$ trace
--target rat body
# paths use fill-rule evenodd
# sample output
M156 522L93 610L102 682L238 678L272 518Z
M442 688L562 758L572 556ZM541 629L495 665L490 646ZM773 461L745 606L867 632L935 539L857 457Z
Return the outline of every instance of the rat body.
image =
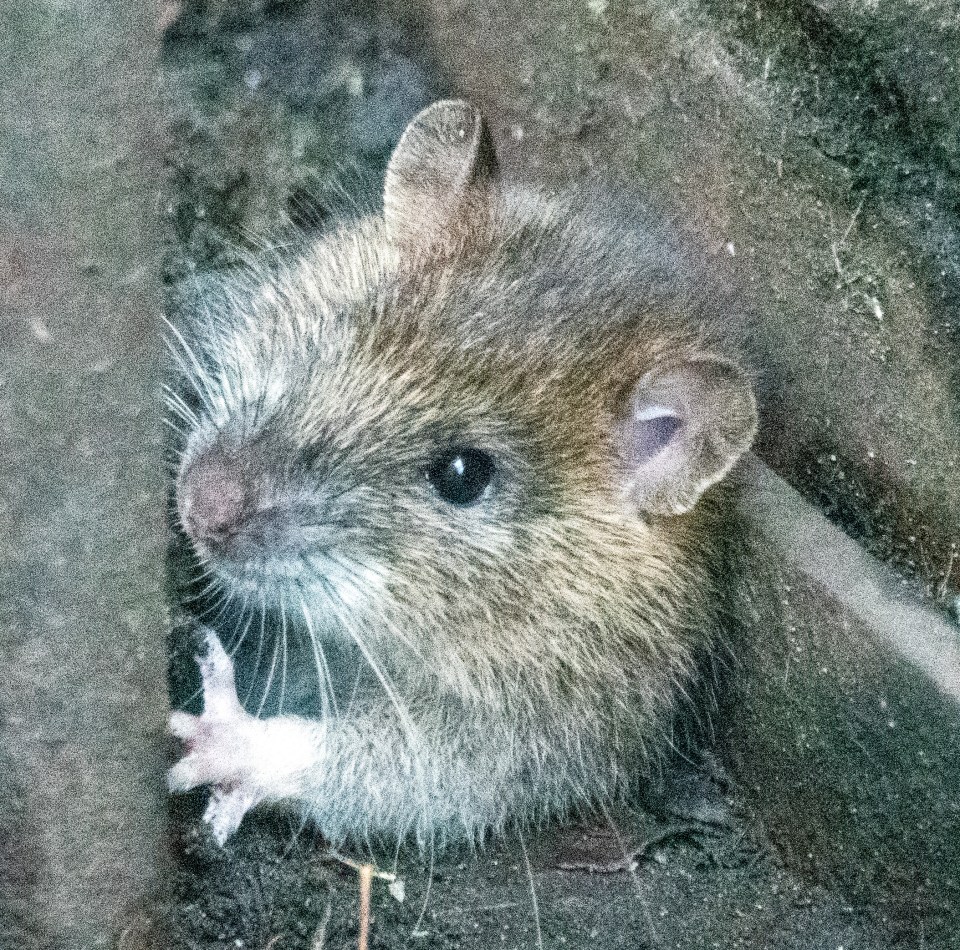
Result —
M295 801L331 841L381 834L427 841L480 837L514 822L529 823L623 795L655 757L700 655L720 634L723 549L730 509L728 473L756 434L756 407L749 379L739 368L730 316L722 300L685 274L684 258L665 237L594 194L547 194L501 182L484 122L466 102L442 102L415 118L392 156L386 179L383 213L344 226L292 259L228 280L208 300L183 344L182 365L200 405L173 404L188 432L177 476L176 501L181 524L206 569L223 589L251 603L278 603L300 616L309 636L323 715L256 718L236 698L231 662L213 631L202 666L205 706L201 716L175 712L170 726L188 750L169 775L173 791L209 784L213 790L206 817L221 841L259 801ZM368 671L346 700L332 681L324 646L356 652Z

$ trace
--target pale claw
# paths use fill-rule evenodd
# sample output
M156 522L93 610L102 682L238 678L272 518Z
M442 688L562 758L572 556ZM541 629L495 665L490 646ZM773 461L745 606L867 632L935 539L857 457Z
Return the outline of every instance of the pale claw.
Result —
M172 736L186 743L190 743L196 735L200 719L199 717L182 711L175 711L170 714L168 722L168 730Z
M222 846L231 835L236 831L245 815L257 802L254 796L242 790L225 791L214 787L202 819L210 828L215 841Z
M233 662L223 647L218 635L211 628L206 628L205 638L208 651L204 657L197 657L201 675L204 698L204 716L226 720L246 715L238 698L236 690Z

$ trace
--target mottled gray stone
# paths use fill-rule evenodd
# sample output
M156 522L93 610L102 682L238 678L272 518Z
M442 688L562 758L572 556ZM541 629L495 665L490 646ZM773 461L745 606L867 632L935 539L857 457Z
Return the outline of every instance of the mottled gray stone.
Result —
M159 318L156 207L161 129L152 70L156 39L154 11L125 3L30 3L4 7L0 32L2 151L0 155L0 442L0 493L4 527L0 558L0 695L3 829L0 833L0 886L1 946L87 950L114 947L122 929L142 929L152 917L164 849L163 764L165 613L163 601L163 509L158 408Z

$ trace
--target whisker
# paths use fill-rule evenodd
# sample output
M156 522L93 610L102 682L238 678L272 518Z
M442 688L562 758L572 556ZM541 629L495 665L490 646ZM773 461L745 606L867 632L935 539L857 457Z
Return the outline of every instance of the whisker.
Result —
M212 619L206 619L209 615L213 608L203 611L200 616L208 625L216 630L218 626L223 619L237 595L236 588L230 588L225 597L221 598L218 611Z
M273 653L265 687L257 713L257 718L261 718L273 685L273 680L276 670L279 654L280 640L275 635Z
M306 626L315 662L321 699L322 714L328 718L331 705L335 716L339 717L339 712L331 674L325 652L315 632L311 615L301 586L298 591L303 619Z
M281 631L282 653L280 684L280 693L277 711L277 715L282 715L288 676L288 635L286 605L285 600L281 600L280 604L281 614Z
M349 718L353 714L355 706L359 699L362 671L358 668L354 678L354 682L346 708L343 714L345 718Z
M217 388L212 378L207 370L201 363L195 352L181 332L165 315L162 319L179 344L181 349L174 347L169 338L164 338L169 349L183 369L186 377L192 384L203 401L209 406L213 406L215 401L214 394ZM183 359L184 355L194 371L189 370Z
M266 637L266 607L263 593L261 591L260 596L260 629L257 644L257 651L251 676L250 685L244 697L243 704L246 706L249 702L255 688L259 674L264 644Z
M420 930L427 911L434 877L435 853L435 842L434 835L431 828L430 843L430 856L428 870L428 879L423 901L419 915L415 924L411 932L411 936Z
M361 589L366 578L358 573L357 566L353 560L337 551L330 551L326 556L340 569L350 582ZM401 642L416 656L422 658L422 652L407 633L391 622L387 629L390 635Z
M178 436L185 437L187 434L187 430L176 424L175 420L165 415L162 419L163 423L175 432Z
M227 646L226 649L231 658L236 654L241 647L248 632L252 621L252 611L250 611L250 594L248 590L244 595L243 603L239 611L241 618L246 616L246 623L239 632L231 641Z
M649 908L649 903L644 894L635 865L635 861L625 860L627 870L631 878L644 918L648 931L651 944L655 946L659 944L659 937L655 928L653 918ZM601 800L599 806L606 821L616 839L625 859L630 858L630 851L605 802Z
M419 787L423 827L429 829L432 837L434 824L430 819L430 798L424 772L425 768L422 756L424 745L423 737L413 721L408 708L401 700L389 676L372 652L352 619L349 609L329 583L323 583L338 619L364 657L367 665L379 682L398 716L398 721L410 755L411 776Z
M164 391L164 398L167 408L186 421L195 425L199 424L199 418L193 410L186 402L182 396L173 389L170 384L163 384Z
M219 580L211 573L205 573L196 575L195 581L200 581L207 580L208 582L203 588L198 591L192 593L188 593L183 596L182 601L184 606L190 605L202 600L211 595L220 585Z
M345 623L343 627L347 629L371 670L377 678L397 712L401 724L411 738L417 735L417 731L406 707L401 701L389 678L366 644L352 623Z
M539 950L543 950L544 945L540 919L539 905L532 869L522 831L518 827L517 834L529 884L534 925L536 930L536 945Z

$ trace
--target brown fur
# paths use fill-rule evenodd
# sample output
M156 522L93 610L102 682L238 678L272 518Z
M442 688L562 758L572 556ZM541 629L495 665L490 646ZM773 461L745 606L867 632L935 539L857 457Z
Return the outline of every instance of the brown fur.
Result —
M258 273L214 303L192 345L208 369L191 371L206 403L181 460L180 495L196 459L215 451L231 462L244 486L271 525L252 531L227 556L195 544L224 584L299 606L312 624L362 644L393 685L410 717L408 732L365 737L362 714L339 769L363 777L355 786L305 762L297 793L331 838L371 831L478 834L511 820L528 821L623 792L661 743L677 699L690 683L695 657L718 636L716 573L727 503L725 486L711 487L750 444L756 406L736 365L735 322L709 283L688 270L666 232L608 206L600 195L543 196L476 174L448 174L449 215L401 213L350 225L289 263ZM716 367L687 427L704 435L696 459L639 501L630 492L635 466L625 448L638 381L663 379L662 368L700 366ZM422 473L435 455L456 446L480 446L497 460L495 481L484 503L459 509L438 496ZM406 788L395 764L408 754L421 788ZM382 724L383 692L361 711ZM215 779L201 772L174 783L179 787ZM382 759L365 746L383 743ZM420 178L430 174L408 155Z

